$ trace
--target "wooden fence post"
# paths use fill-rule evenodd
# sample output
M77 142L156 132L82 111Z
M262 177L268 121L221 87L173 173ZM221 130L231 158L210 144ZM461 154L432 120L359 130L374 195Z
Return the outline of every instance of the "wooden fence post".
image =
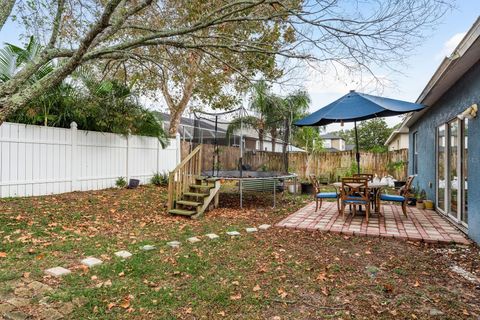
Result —
M131 145L130 136L130 132L129 132L126 137L126 142L127 146L126 151L126 179L127 183L129 183L130 177L130 167Z

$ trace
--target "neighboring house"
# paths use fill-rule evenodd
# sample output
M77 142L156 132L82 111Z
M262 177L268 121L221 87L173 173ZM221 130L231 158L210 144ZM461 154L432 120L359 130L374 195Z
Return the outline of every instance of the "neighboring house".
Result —
M406 127L403 122L401 126L399 129L393 131L386 141L384 145L387 146L388 150L390 151L394 151L402 149L405 149L409 147L409 131L407 127Z
M348 151L355 150L355 145L353 144L346 144L345 147L345 151Z
M323 144L323 148L327 151L334 152L341 151L345 151L346 149L346 144L344 139L336 134L337 133L327 133L319 136L321 137Z
M233 146L240 146L240 132L236 131L231 135L227 137L227 132L228 124L224 123L217 123L217 130L215 133L215 126L214 122L205 120L198 120L181 116L180 124L178 128L178 132L182 140L190 142L209 144L214 144L216 139L218 145ZM258 133L252 129L245 128L243 132L244 144L245 151L260 151L260 143L258 137ZM168 131L170 120L170 114L158 112L156 114L162 122L164 129ZM272 147L273 147L270 135L267 134L264 139L263 144L263 151L272 151ZM283 140L279 139L276 139L275 148L275 152L283 152ZM304 150L289 144L287 149L291 152L305 152Z
M409 172L416 175L413 185L426 192L427 198L433 200L437 211L452 221L475 241L480 244L480 117L475 115L475 109L480 102L480 17L465 36L450 57L445 58L416 101L429 107L410 116L406 122L410 132L409 153Z

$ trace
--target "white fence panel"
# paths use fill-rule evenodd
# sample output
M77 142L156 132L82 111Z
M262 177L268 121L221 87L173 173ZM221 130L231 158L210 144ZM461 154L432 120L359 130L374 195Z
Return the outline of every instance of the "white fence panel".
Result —
M163 149L156 138L130 135L129 137L117 134L78 130L73 122L71 129L56 128L10 123L5 122L0 127L0 197L10 197L54 194L80 190L95 190L113 187L118 177L133 178L139 179L143 183L147 183L155 172L167 172L174 169L180 160L179 137L170 140L169 146Z

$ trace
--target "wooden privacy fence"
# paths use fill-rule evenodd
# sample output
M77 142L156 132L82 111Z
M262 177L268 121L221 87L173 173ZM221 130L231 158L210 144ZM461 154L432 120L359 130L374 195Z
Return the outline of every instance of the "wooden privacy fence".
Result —
M333 181L338 179L338 177L349 175L356 172L355 151L342 151L340 152L326 152L311 154L300 152L289 153L289 171L297 174L301 178L307 178L309 174L326 175ZM376 174L381 177L388 175L392 175L395 179L405 179L407 175L408 159L408 149L403 149L396 151L390 151L383 153L361 152L361 171ZM253 170L283 171L283 157L282 153L259 151L254 152L248 151L244 155L243 163L251 166ZM240 152L238 147L219 146L219 170L234 170L238 168L238 163ZM203 170L211 170L213 165L214 145L203 145L202 166ZM186 157L193 148L188 142L182 142L182 159Z

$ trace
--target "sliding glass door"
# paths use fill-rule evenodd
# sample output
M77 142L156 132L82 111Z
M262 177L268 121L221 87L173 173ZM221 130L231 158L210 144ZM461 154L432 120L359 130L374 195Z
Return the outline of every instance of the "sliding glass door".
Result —
M447 215L453 220L466 226L468 219L468 184L467 180L468 138L468 119L462 120L456 119L441 125L437 128L436 137L436 159L437 183L436 202L438 211Z
M449 206L448 214L457 221L458 219L459 187L458 160L459 159L458 154L459 149L458 144L459 140L458 135L459 128L457 119L456 119L448 124L449 143L448 160L448 175L449 189L447 202Z
M446 168L446 132L445 125L442 125L437 128L437 185L437 209L443 213L445 213L445 209L446 185L446 178L445 174Z
M462 189L463 191L462 196L463 204L462 202L461 222L466 226L468 222L468 130L469 120L466 118L463 122L462 134L463 138L463 146L462 157L463 155L462 164Z

